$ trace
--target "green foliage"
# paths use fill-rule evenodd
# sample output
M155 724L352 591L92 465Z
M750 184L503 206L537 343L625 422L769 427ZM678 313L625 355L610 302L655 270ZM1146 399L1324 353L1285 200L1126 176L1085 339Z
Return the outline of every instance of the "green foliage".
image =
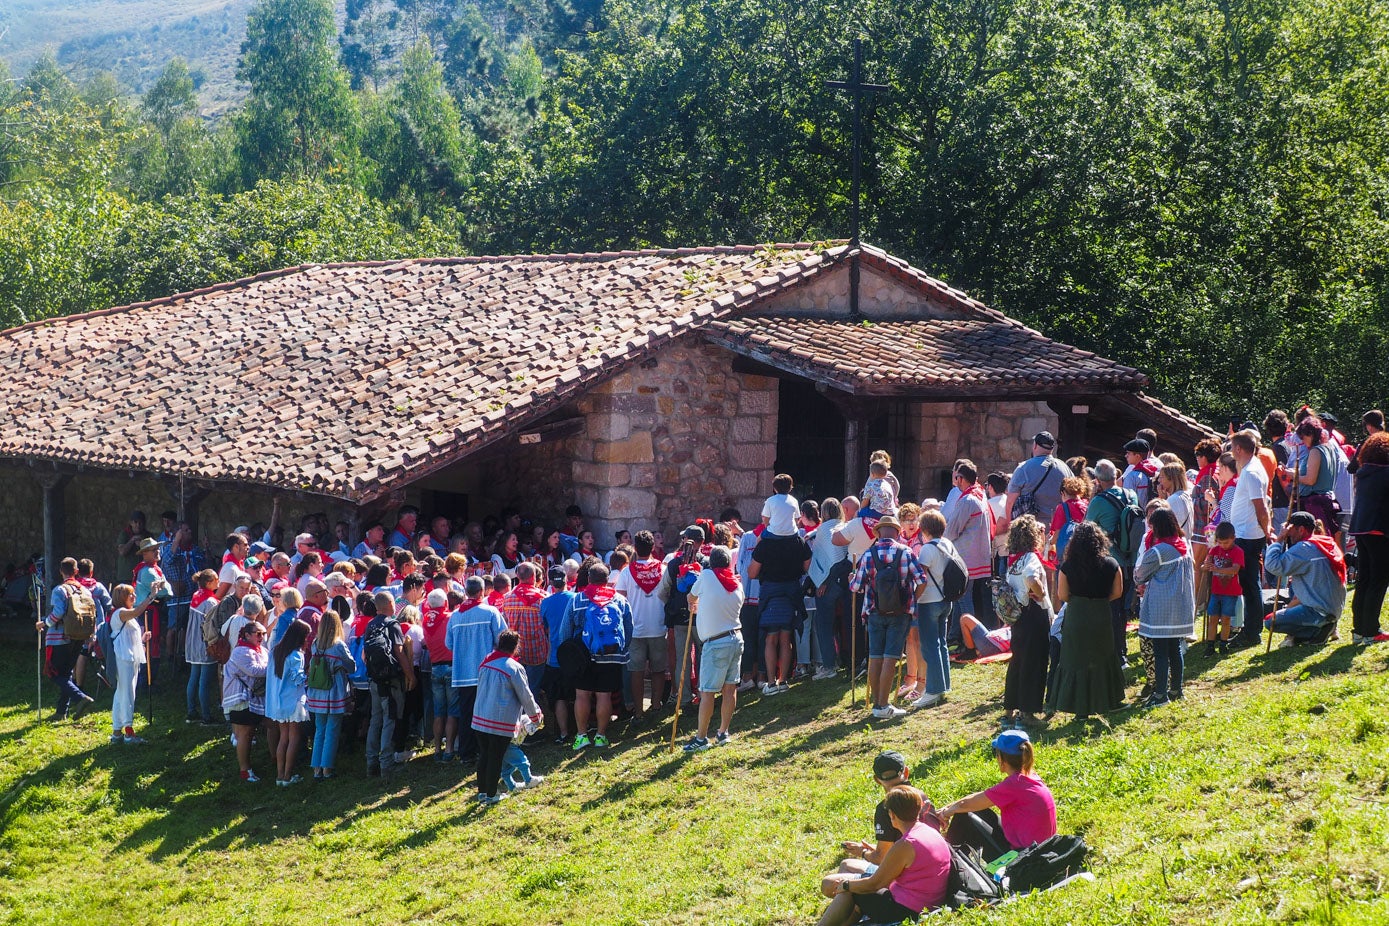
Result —
M336 30L331 0L262 0L251 9L237 77L251 87L243 108L236 118L238 155L242 183L249 186L259 179L298 176L343 169L356 159L356 105L332 48Z

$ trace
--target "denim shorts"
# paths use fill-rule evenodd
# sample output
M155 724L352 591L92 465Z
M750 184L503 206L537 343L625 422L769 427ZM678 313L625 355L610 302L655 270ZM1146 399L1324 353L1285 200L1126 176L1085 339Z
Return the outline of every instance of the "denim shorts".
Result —
M912 620L912 615L906 614L888 617L872 611L867 618L868 659L898 659L902 657Z
M435 664L431 668L430 678L435 716L444 716L461 719L462 715L460 699L460 689L452 687L452 662Z
M737 633L703 644L698 676L700 692L719 692L725 685L738 685L741 675L741 663L744 645L741 637Z
M1241 596L1231 595L1213 595L1209 597L1207 608L1207 615L1213 617L1220 616L1235 617Z

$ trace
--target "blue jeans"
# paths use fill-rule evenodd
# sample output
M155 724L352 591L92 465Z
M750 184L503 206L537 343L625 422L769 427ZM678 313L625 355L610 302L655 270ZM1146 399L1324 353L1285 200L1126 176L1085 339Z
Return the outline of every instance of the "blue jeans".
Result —
M523 782L529 783L532 776L528 759L522 748L512 741L507 747L502 759L501 772L501 778L508 790L515 790L512 777L513 773L519 772Z
M533 697L539 701L543 687L543 683L547 668L546 663L534 666L523 666L526 673L528 687ZM629 688L623 690L630 690Z
M219 666L215 664L195 664L189 664L189 678L186 690L187 713L189 717L199 714L204 723L212 723L213 691Z
M837 605L840 599L844 597L845 588L832 571L824 594L816 598L816 606L814 614L814 627L815 639L819 652L819 661L821 665L832 669L837 667L835 628L835 620Z
M1305 641L1316 640L1334 621L1323 614L1304 604L1278 610L1271 619L1271 632L1291 635L1296 641Z
M952 608L949 602L919 603L916 608L920 650L926 669L924 694L942 694L950 690L950 662L946 636Z
M321 768L334 769L342 718L342 714L313 713L315 729L311 761L310 766L316 769Z

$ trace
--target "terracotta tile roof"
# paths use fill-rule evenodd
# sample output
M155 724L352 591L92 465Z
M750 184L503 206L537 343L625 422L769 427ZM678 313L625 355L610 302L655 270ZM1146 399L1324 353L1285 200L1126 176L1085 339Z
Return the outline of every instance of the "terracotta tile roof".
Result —
M994 397L1028 395L1042 391L1083 394L1117 389L1136 390L1147 382L1146 376L1136 370L1048 338L991 310L984 310L975 318L861 322L791 315L745 314L709 325L705 336L718 344L783 370L859 394L904 394L947 397Z
M0 364L10 373L0 401L0 455L279 487L359 500L379 495L552 410L588 386L675 337L832 267L843 250L800 244L541 256L458 258L295 267L146 303L28 324L0 334Z
M864 263L951 308L948 319L872 323L752 314L765 301L843 266L847 247L788 244L566 255L463 258L300 266L146 303L32 323L0 334L0 362L10 377L0 399L0 456L294 489L363 502L401 487L543 417L600 381L680 337L701 334L741 352L774 357L782 367L863 393L910 389L921 395L1061 389L1135 392L1146 380L1136 371L1051 340L875 249L864 249Z

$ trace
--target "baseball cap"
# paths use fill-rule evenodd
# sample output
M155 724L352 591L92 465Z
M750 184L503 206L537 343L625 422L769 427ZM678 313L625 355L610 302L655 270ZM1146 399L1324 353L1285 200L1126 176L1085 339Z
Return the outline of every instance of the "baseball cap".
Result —
M1014 729L1001 732L993 739L991 744L994 749L1006 755L1019 756L1023 751L1023 745L1032 743L1026 730Z
M1034 435L1033 442L1036 445L1048 449L1053 449L1056 445L1056 438L1048 431L1043 430Z
M250 545L250 551L253 555L260 556L266 554L270 554L275 552L275 547L261 541L256 541Z
M876 757L873 764L873 773L875 778L879 780L888 780L899 777L908 769L905 757L898 751L886 751Z
M550 584L564 584L567 580L566 570L561 566L555 566L549 567L548 576Z
M1291 513L1286 520L1288 525L1302 528L1311 531L1315 531L1316 525L1316 519L1314 515L1306 511L1300 511Z
M705 539L704 529L697 525L691 525L683 530L681 534L682 539L703 543Z
M1151 445L1145 440L1136 438L1126 443L1123 448L1126 453L1129 452L1146 454L1151 451Z

